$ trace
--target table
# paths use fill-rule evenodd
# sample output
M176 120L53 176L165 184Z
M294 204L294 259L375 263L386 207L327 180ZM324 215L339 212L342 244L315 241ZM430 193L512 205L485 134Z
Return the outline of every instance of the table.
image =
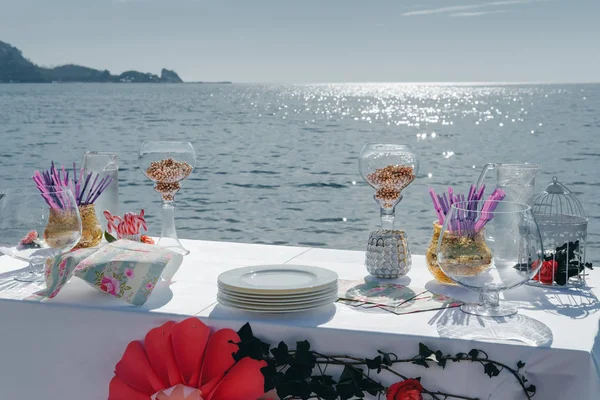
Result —
M309 248L182 240L190 251L170 286L160 285L143 307L134 307L96 291L79 279L73 279L56 298L39 303L14 299L24 294L8 288L12 271L25 265L6 256L0 257L0 330L2 362L0 386L7 399L106 399L114 367L129 341L141 339L148 330L170 320L178 321L194 314L213 328L231 327L236 330L249 320L256 335L273 345L284 339L288 343L306 339L319 351L373 357L379 349L405 357L417 355L419 342L451 354L477 348L484 349L494 359L513 366L519 360L526 362L527 378L538 387L537 399L598 399L600 391L600 305L598 301L600 273L596 268L588 277L589 288L564 291L523 286L505 294L505 299L520 303L520 315L507 325L515 329L535 330L543 333L536 339L540 347L518 342L484 342L473 340L450 338L474 329L483 321L454 309L403 315L361 312L341 304L324 307L315 312L284 315L250 314L216 304L216 278L222 271L241 266L273 264L297 264L326 267L337 272L341 279L354 279L366 276L363 252ZM521 399L521 390L512 376L506 373L489 380L478 363L452 363L443 370L437 367L428 369L408 364L398 367L404 374L413 377L421 376L424 385L430 389L442 389L462 395L496 399ZM478 296L464 289L434 283L426 268L424 256L415 255L409 276L401 278L397 282L423 287L466 301L476 301ZM394 382L382 379L387 385Z

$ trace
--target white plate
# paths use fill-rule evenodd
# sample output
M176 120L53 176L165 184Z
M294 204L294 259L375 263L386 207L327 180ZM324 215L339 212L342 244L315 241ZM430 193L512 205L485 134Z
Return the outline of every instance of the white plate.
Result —
M219 292L225 293L236 296L252 299L278 300L295 299L299 299L312 298L312 297L335 292L336 294L338 290L337 284L333 284L323 289L320 289L313 292L304 292L296 294L276 294L270 293L266 294L258 293L251 293L241 292L218 285Z
M325 306L326 305L305 308L301 309L285 310L268 310L248 309L244 308L226 304L221 302L222 305L240 310L247 312L254 313L276 314L293 313L297 313L309 311Z
M305 304L325 300L334 296L335 296L337 300L337 292L330 292L317 296L313 296L305 298L297 299L278 299L250 298L242 297L234 295L220 291L218 295L225 299L251 305L255 304L258 305L292 305Z
M337 295L338 293L337 289L333 289L318 293L307 296L287 296L283 297L269 296L260 297L262 296L248 296L244 294L240 294L220 289L219 293L224 295L230 297L245 301L252 302L252 301L269 303L270 302L301 302L312 301L319 298L326 297L333 295Z
M335 272L322 268L309 266L287 265L268 265L264 266L257 266L238 268L223 273L219 275L218 280L221 286L237 292L254 293L293 294L307 292L313 292L319 289L323 289L337 281L338 276Z
M294 307L291 306L287 307L263 307L256 305L252 305L240 304L236 302L230 301L219 296L218 297L218 302L223 305L234 308L250 312L273 313L279 313L298 312L310 310L324 306L329 305L334 303L337 297L333 296L326 301L312 303Z
M218 295L217 298L220 302L224 301L233 305L247 308L271 310L271 309L282 310L301 308L304 308L312 306L317 306L332 303L337 300L337 296L333 296L326 297L322 299L307 302L300 304L296 303L290 304L259 304L248 302L236 300L226 296Z

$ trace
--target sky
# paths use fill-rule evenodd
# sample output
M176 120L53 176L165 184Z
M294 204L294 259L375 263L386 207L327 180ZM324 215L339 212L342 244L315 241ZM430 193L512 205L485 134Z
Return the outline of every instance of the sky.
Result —
M330 82L600 82L600 0L240 0L0 0L0 39L21 49L26 57L40 65L49 66L73 63L118 73L131 69L159 74L162 68L173 69L186 81L285 82L293 83Z

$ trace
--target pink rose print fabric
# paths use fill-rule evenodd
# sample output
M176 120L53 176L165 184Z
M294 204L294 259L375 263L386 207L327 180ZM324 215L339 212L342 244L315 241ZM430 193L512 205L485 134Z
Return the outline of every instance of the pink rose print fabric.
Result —
M77 277L83 280L100 291L134 305L143 305L155 289L157 284L161 279L169 281L182 263L182 256L169 250L148 244L126 240L119 240L112 243L105 244L97 248L76 250L47 261L45 267L46 289L39 291L35 294L35 299L51 298L55 297L72 276Z

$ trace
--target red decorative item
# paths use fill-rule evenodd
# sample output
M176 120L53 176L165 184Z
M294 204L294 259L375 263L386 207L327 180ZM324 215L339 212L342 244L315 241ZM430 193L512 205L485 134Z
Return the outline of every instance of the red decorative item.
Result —
M122 217L116 215L112 215L107 209L103 213L108 223L108 231L119 239L126 235L128 236L135 235L139 235L141 229L147 230L147 225L144 216L144 210L142 209L140 213L141 214L127 213Z
M260 370L267 365L265 361L259 361L246 357L236 362L232 356L238 349L237 343L241 341L236 332L229 329L222 329L211 334L210 329L198 319L191 317L179 323L171 321L148 332L143 343L139 341L130 342L115 369L115 376L110 383L108 400L250 400L259 399L264 393L264 378Z
M154 240L150 237L146 235L141 235L140 237L140 241L144 243L153 245L155 244Z
M558 268L559 267L557 262L553 260L548 261L544 261L540 269L532 279L542 283L550 285L554 282L554 275ZM536 270L538 263L537 259L536 261L532 263L532 268Z
M33 230L29 232L28 233L28 234L20 240L20 244L22 245L26 245L31 244L37 239L38 239L38 235L37 231Z
M389 387L386 394L386 400L423 400L422 394L423 388L421 384L418 380L414 379L406 379L406 380L396 383Z

